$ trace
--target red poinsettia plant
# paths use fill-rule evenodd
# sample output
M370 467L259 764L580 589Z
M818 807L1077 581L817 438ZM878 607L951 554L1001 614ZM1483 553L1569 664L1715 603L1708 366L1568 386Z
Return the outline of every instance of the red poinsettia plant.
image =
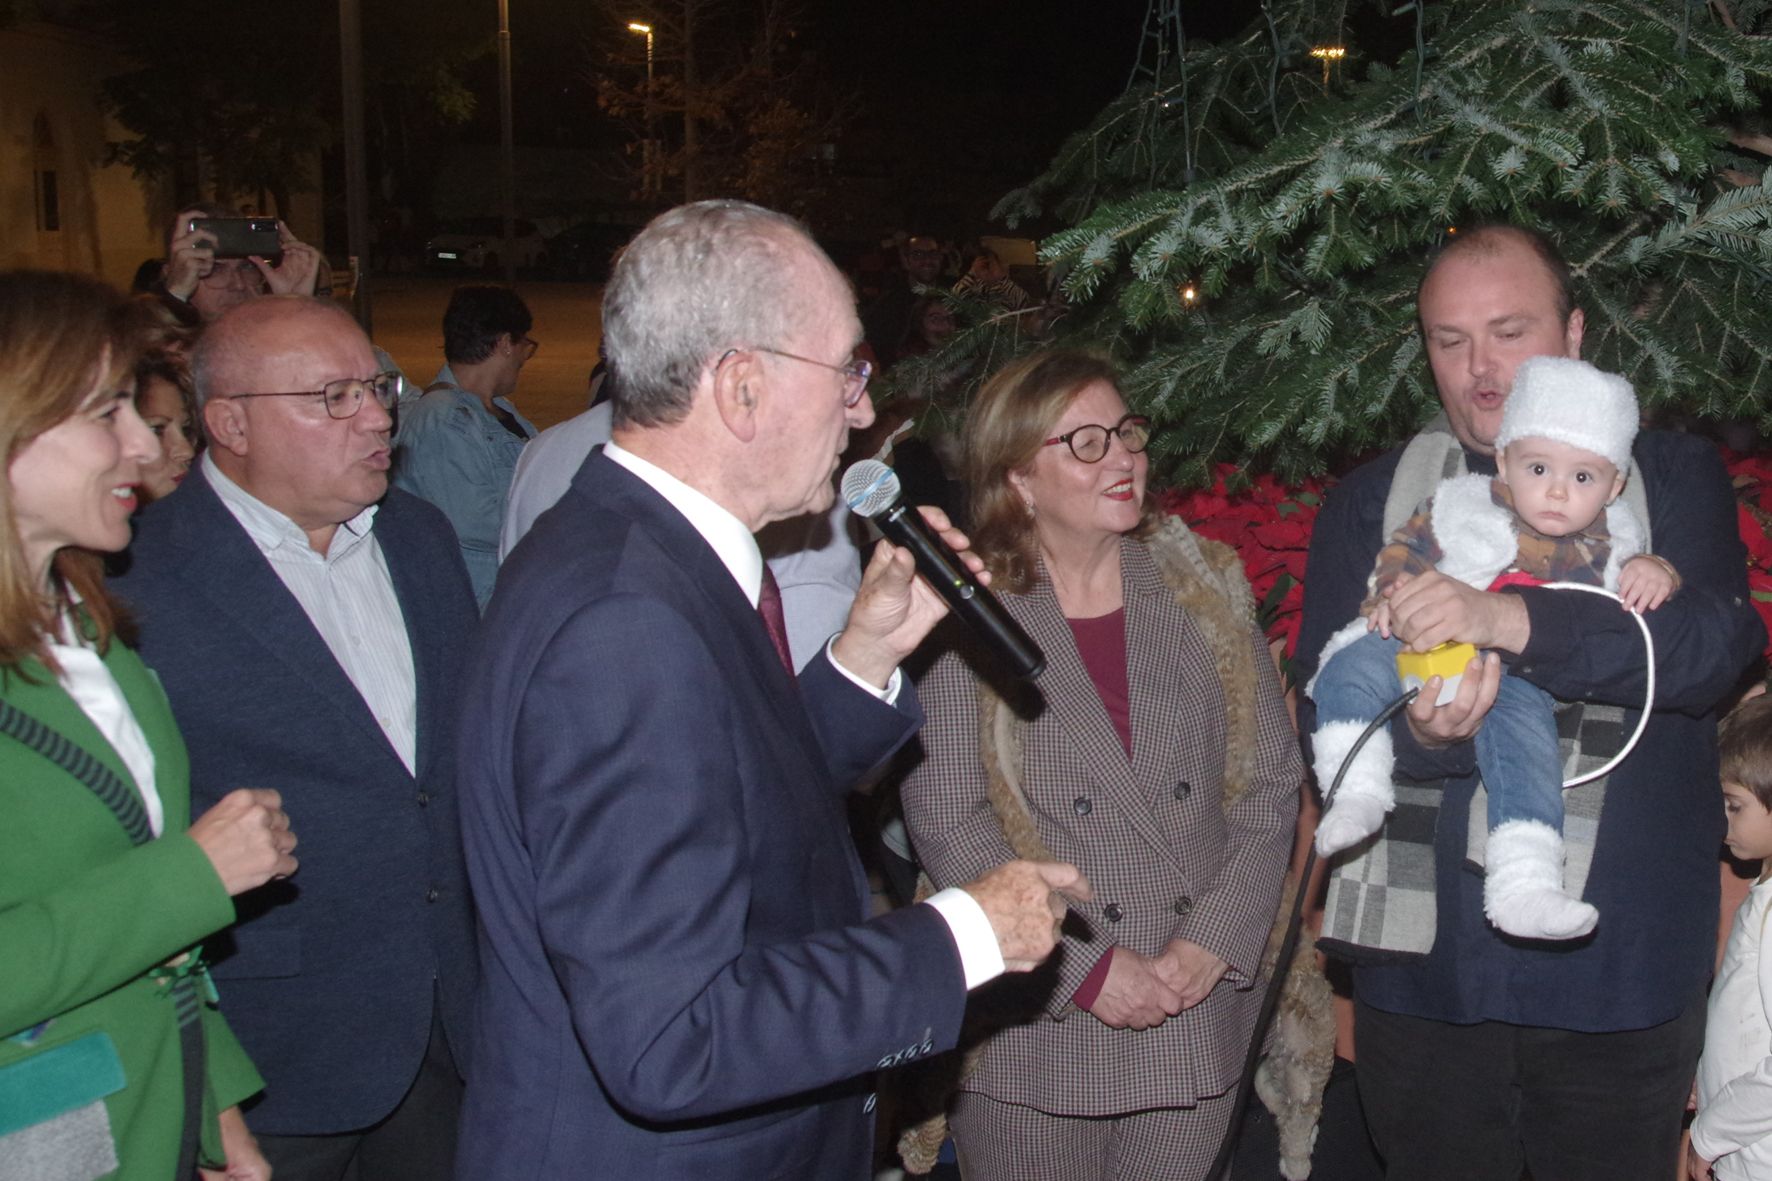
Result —
M1303 580L1311 532L1326 483L1312 479L1296 486L1285 486L1268 473L1252 476L1233 464L1216 464L1213 484L1208 488L1166 491L1159 498L1164 511L1180 516L1197 534L1229 545L1241 555L1258 607L1258 618L1271 641L1283 643L1283 667L1288 667L1296 645L1303 598Z
M1242 559L1258 605L1258 618L1271 642L1283 644L1282 667L1289 671L1297 640L1304 591L1303 580L1311 530L1328 481L1310 480L1295 486L1283 485L1269 474L1251 476L1234 464L1216 464L1211 487L1161 492L1158 502L1165 511L1181 517L1199 535L1231 545ZM1748 554L1748 580L1753 602L1772 636L1772 456L1722 450L1738 498L1738 527ZM1772 663L1771 642L1765 656Z
M1753 604L1772 635L1772 455L1737 453L1725 448L1722 453L1737 496L1738 529L1748 555L1748 580ZM1768 644L1767 660L1772 663L1772 644Z

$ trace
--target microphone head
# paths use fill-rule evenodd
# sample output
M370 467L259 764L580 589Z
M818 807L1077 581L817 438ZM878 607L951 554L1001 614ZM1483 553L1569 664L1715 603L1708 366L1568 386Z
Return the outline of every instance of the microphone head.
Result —
M846 504L859 516L873 518L886 510L900 499L902 494L901 482L891 467L877 460L868 459L857 462L846 471L841 482L841 493Z

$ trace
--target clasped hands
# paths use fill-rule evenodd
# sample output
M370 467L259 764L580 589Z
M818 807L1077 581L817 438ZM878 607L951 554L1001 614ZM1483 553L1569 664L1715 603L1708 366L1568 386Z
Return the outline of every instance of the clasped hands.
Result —
M1150 1029L1202 1002L1228 971L1228 963L1194 942L1180 938L1171 941L1158 956L1146 956L1124 947L1113 947L1107 977L1089 1012L1110 1028Z

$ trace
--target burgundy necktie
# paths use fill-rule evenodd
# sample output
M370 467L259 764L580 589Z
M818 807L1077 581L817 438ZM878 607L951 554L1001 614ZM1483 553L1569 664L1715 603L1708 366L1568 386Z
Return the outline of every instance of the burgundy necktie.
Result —
M777 654L785 670L792 677L795 671L788 640L781 591L771 570L765 563L757 608Z

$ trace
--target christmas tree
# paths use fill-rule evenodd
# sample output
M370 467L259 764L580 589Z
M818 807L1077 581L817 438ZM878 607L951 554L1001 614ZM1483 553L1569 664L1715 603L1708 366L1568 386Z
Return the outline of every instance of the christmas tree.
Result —
M1127 401L1164 425L1152 449L1168 474L1197 481L1215 459L1296 478L1404 438L1436 404L1415 324L1415 288L1431 250L1461 225L1506 220L1547 230L1569 258L1587 319L1586 358L1630 377L1652 411L1772 423L1772 200L1759 179L1772 143L1756 126L1772 81L1772 41L1756 36L1772 5L1760 0L1554 0L1410 5L1393 13L1348 13L1347 4L1270 0L1243 36L1222 44L1186 43L1179 0L1154 0L1142 58L1124 94L1065 144L1044 175L1002 201L998 217L1060 216L1069 227L1041 243L1069 306L1053 330L1057 342L1110 349L1123 366ZM967 358L981 375L1033 343L1032 317L963 306L973 323L930 368Z

